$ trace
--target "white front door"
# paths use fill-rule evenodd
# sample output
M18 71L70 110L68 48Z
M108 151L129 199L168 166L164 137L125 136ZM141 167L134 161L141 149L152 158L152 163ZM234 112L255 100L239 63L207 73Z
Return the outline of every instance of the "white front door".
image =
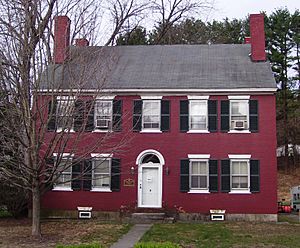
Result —
M162 200L161 169L160 164L155 164L151 162L144 164L140 165L139 176L139 192L138 197L139 207L147 207L160 208L161 206Z

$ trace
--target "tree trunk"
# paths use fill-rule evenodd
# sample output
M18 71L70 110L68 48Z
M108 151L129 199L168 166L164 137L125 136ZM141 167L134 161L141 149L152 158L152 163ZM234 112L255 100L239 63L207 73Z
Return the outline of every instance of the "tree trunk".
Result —
M40 191L37 183L33 186L32 193L32 236L39 238L41 237L41 232L40 213Z

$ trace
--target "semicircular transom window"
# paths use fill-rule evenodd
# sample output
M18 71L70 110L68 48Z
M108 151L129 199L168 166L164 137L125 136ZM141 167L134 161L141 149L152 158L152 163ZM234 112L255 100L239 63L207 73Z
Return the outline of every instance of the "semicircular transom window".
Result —
M142 160L143 165L145 163L153 162L151 163L160 163L160 162L157 156L153 154L147 154L149 155L145 155Z

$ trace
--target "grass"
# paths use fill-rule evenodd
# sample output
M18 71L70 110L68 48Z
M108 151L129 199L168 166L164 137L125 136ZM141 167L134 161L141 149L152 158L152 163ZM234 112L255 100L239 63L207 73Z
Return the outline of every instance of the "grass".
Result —
M169 224L155 224L142 238L141 242L172 242L181 246L182 247L203 247L207 248L220 247L224 248L235 247L299 247L300 241L300 224L294 224L258 223L240 222L214 223L190 224L183 223Z

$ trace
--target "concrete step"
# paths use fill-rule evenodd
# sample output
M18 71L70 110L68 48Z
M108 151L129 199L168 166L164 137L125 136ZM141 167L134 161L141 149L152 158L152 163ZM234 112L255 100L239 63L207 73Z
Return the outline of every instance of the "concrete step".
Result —
M167 217L165 213L133 213L131 216L131 222L134 223L172 223L174 222L174 218L172 217Z

